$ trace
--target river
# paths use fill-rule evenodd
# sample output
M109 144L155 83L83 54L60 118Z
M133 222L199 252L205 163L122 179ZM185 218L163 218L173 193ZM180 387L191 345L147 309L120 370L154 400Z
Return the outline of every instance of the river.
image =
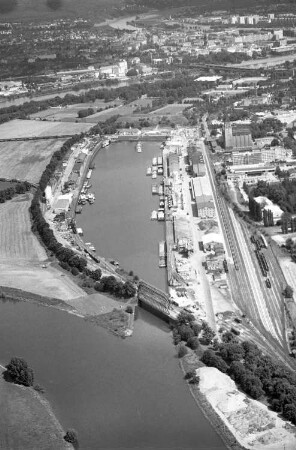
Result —
M166 270L158 268L158 241L165 239L165 224L150 220L151 212L158 209L159 201L159 196L152 196L151 189L152 183L160 183L160 176L156 181L145 175L147 167L152 165L152 157L161 154L160 143L150 142L144 142L142 154L135 151L136 143L121 142L110 145L99 152L95 160L96 168L93 172L91 180L92 186L90 190L95 193L96 199L94 205L85 205L81 216L77 215L77 224L84 230L84 240L93 243L99 255L117 260L128 271L132 270L135 274L162 289L166 289Z
M34 370L36 382L42 385L57 417L65 429L74 427L78 433L81 450L100 449L139 448L198 449L225 449L219 437L209 424L195 404L183 379L177 361L169 330L164 323L147 312L140 310L133 337L123 340L112 335L106 330L63 312L26 303L7 303L0 303L0 362L6 365L12 356L20 356L26 359Z
M72 90L66 90L56 91L52 93L48 94L40 95L35 95L29 96L27 95L15 98L12 98L5 100L2 97L0 100L0 108L4 108L12 106L19 106L27 102L34 101L42 101L57 97L63 98L67 95L73 95L77 96L86 92L90 90L107 89L115 89L119 87L122 87L139 82L139 80L131 79L133 80L120 81L116 84L108 85L104 84L95 86L96 87L90 87L86 89Z
M139 309L133 336L123 340L111 334L106 330L68 313L27 303L0 302L0 363L6 365L12 356L22 356L35 371L35 382L45 388L47 398L64 429L73 428L77 429L81 450L114 449L170 449L225 450L225 446L216 432L205 418L193 399L183 377L172 341L171 332L166 324L146 311ZM135 152L135 143L118 143L101 150L96 158L96 167L91 180L96 197L95 204L85 208L79 220L85 230L85 239L92 241L103 255L116 258L126 267L163 289L167 288L165 270L158 268L157 242L164 238L164 225L150 220L151 210L158 207L158 198L151 195L151 178L146 176L146 168L151 162L151 158L159 153L159 143L143 143L143 153Z

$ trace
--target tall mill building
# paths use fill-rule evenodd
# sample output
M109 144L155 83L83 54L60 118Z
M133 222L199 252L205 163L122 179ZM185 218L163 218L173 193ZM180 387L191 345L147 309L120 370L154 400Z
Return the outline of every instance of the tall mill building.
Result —
M250 128L248 125L242 124L232 124L228 121L226 121L224 126L225 151L242 151L251 150L253 147L253 143Z

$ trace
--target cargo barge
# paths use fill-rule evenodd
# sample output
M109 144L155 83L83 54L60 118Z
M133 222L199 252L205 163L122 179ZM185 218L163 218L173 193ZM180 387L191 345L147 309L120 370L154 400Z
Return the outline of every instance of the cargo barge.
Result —
M164 268L162 267L166 267L166 242L164 241L160 241L159 244L159 267Z

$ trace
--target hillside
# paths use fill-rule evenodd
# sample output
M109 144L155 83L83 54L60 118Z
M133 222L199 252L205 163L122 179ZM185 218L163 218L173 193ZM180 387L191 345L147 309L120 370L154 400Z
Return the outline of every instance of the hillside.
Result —
M48 20L53 19L83 17L91 17L96 21L102 18L102 20L108 17L119 15L125 0L0 0L0 21L8 20L27 21Z

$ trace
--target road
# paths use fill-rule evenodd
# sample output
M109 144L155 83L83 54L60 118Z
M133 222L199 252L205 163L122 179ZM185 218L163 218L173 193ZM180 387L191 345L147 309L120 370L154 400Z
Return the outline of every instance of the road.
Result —
M205 269L202 265L204 255L199 248L199 241L202 241L197 225L196 220L193 215L191 194L188 186L190 178L188 176L185 169L185 165L182 160L179 165L182 169L182 175L183 179L182 186L183 199L184 203L184 208L187 213L188 223L192 238L193 248L193 254L190 258L190 261L198 277L200 284L198 287L197 298L199 302L203 305L206 315L206 319L211 328L217 333L217 325L213 306L209 281L205 272Z

